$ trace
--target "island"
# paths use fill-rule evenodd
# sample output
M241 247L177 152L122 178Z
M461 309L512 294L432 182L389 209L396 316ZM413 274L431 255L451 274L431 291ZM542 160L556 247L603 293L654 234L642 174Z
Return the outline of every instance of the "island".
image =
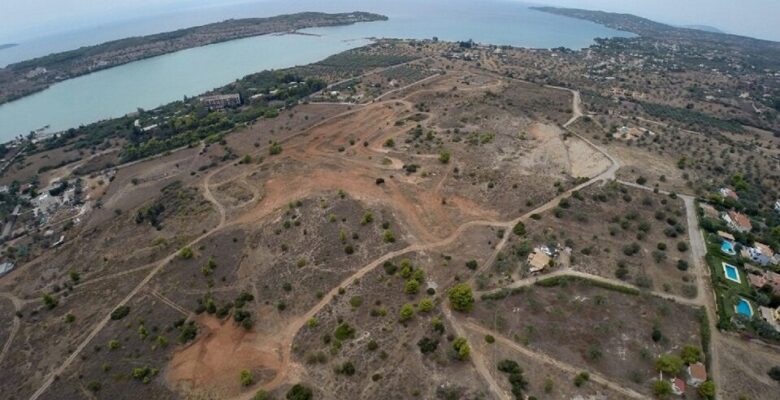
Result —
M2 50L18 46L18 44L16 43L3 43L5 44L0 44L0 50Z
M345 25L361 22L387 20L386 16L364 12L336 13L303 12L264 18L229 19L221 22L139 37L132 37L45 56L12 64L0 69L0 105L45 89L53 83L139 60L191 48L227 41L272 33L291 32L306 28Z

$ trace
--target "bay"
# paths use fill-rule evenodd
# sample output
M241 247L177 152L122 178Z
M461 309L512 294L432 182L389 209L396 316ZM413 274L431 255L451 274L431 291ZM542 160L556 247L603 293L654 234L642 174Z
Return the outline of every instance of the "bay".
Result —
M139 108L148 109L223 85L248 74L267 69L278 69L315 62L337 53L369 43L371 37L422 39L436 37L442 40L454 41L472 39L476 42L523 47L544 48L566 47L577 49L587 47L598 37L633 36L594 23L535 11L521 3L500 0L472 1L459 0L422 2L407 0L388 2L369 0L359 1L336 0L325 3L313 0L288 1L273 1L182 13L179 17L171 16L164 25L168 30L177 28L177 24L207 23L225 19L275 15L301 11L346 12L358 10L380 13L389 16L389 20L343 26L307 29L302 31L316 35L266 35L199 47L131 63L60 82L43 91L0 106L0 143L48 125L48 131L55 132L104 119L120 116ZM113 30L109 25L101 30L100 41L109 40ZM146 30L135 34L155 33L150 22ZM127 28L119 24L118 31L126 32ZM49 44L49 49L56 48L56 44Z

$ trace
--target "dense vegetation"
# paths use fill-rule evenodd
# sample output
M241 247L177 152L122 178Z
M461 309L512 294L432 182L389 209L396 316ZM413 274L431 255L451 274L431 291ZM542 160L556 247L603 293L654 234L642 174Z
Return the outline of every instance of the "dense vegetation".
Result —
M675 107L659 104L643 102L642 107L647 113L655 117L667 120L672 120L702 128L712 127L733 132L743 132L744 129L738 122L719 119L706 114L689 109Z

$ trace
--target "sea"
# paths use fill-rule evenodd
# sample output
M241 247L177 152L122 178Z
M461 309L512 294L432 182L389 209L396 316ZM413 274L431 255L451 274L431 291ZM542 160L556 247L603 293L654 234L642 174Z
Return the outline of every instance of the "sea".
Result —
M396 38L423 39L436 37L446 41L473 40L479 43L535 48L565 47L575 49L588 47L599 37L631 37L631 33L614 30L591 22L534 11L528 4L505 0L437 0L425 1L401 0L389 1L367 0L358 1L334 0L326 2L314 0L272 0L219 7L197 7L165 14L148 16L18 42L18 46L0 50L0 66L44 55L131 36L140 36L235 18L263 17L305 11L340 12L365 11L387 15L389 20L333 27L307 29L302 31L313 35L275 34L241 39L184 50L115 67L59 82L45 90L0 106L0 143L33 131L56 132L105 119L121 116L140 108L149 109L189 96L194 96L252 73L270 69L278 69L315 62L334 54L370 43L372 38Z

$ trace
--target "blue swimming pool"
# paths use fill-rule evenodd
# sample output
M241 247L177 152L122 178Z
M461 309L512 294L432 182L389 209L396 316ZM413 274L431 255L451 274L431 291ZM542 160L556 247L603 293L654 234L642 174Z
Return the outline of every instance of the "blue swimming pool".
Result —
M736 306L735 305L735 309L737 313L747 317L750 318L752 317L753 313L752 307L750 303L746 300L744 298L740 298L740 299Z
M722 244L721 245L721 251L729 255L734 255L736 254L733 243L727 240L723 240Z
M736 283L741 283L741 280L737 267L734 266L726 263L722 263L723 267L724 274L727 279L732 281Z

